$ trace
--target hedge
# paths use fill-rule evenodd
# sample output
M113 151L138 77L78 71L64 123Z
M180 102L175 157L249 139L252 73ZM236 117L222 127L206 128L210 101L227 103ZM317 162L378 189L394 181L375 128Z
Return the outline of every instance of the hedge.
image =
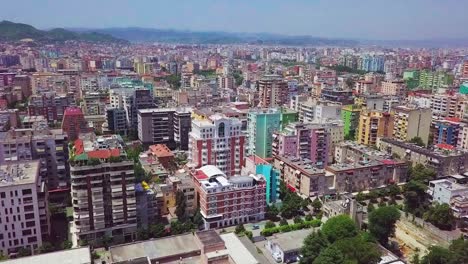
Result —
M277 233L283 233L298 230L304 229L305 228L318 227L321 225L321 221L319 219L315 219L310 221L305 221L302 223L293 224L281 226L279 226L271 228L266 228L261 231L261 235L264 236L270 236Z

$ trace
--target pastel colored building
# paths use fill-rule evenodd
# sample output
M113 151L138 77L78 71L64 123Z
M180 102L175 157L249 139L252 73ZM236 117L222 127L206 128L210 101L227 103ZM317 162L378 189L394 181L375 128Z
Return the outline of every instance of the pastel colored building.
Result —
M361 111L359 121L359 126L357 132L357 143L365 145L375 145L378 137L391 137L393 133L393 115L389 113L375 110L369 110L365 109Z
M402 106L398 106L394 108L395 113L394 116L394 120L393 137L400 140L404 141L408 141L416 137L420 137L425 144L427 144L429 139L430 127L432 117L431 108L422 108Z
M360 106L354 105L347 105L342 108L341 114L344 126L344 134L345 138L355 138L356 130L357 129L359 125L359 121L360 113L362 108Z
M281 112L277 109L263 109L261 110L254 110L248 113L248 119L247 129L248 135L248 156L256 155L262 158L267 158L272 156L272 150L273 132L281 130Z

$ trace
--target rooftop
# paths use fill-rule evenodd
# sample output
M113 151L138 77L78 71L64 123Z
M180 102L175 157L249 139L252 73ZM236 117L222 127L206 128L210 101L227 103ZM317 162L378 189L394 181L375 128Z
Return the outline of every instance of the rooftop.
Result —
M152 260L155 260L173 256L184 255L190 253L199 254L201 250L198 245L196 238L192 233L180 235L157 239L114 246L109 249L111 256L112 262L124 261L144 257L148 257Z
M153 155L159 158L162 157L173 157L174 155L170 149L164 144L155 144L157 145L153 145L149 146L149 149Z
M38 178L40 165L40 160L35 160L33 161L25 161L13 163L6 164L0 166L0 187L15 185L28 184L32 184L36 183Z
M89 247L82 247L78 248L37 255L8 260L1 262L4 264L32 264L30 263L39 264L91 264L92 262L90 251Z
M249 252L239 239L234 233L228 233L220 235L221 239L225 242L225 246L229 254L236 264L255 264L260 263L260 262L256 260L254 256Z
M284 252L295 251L301 248L304 240L304 239L311 233L304 230L298 230L294 231L291 231L291 232L275 234L272 238L268 239L269 240L273 243L277 244L283 251Z
M196 235L200 241L204 246L208 246L208 247L216 245L224 242L221 238L219 234L214 230L204 230L206 231L202 231L196 232Z

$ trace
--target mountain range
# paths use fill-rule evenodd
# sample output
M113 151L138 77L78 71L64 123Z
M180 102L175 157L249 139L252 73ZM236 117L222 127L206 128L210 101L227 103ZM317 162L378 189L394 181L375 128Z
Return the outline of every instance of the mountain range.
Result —
M61 28L57 28L49 30L40 30L28 24L16 23L8 21L0 21L0 41L18 41L24 39L32 39L36 41L51 42L59 42L71 40L77 40L95 42L127 43L126 40L119 39L107 34L95 32L96 31L76 32Z

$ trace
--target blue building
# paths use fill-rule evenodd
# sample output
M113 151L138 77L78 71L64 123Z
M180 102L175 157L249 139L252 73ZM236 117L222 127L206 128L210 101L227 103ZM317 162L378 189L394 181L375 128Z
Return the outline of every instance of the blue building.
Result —
M457 118L447 118L444 120L435 121L434 126L435 129L434 134L434 144L447 144L453 146L457 146L458 136L460 128L460 120Z
M278 170L274 168L271 164L259 164L257 165L256 166L256 174L261 174L265 177L267 185L266 192L266 199L268 204L273 203L275 203L279 198L279 188L280 174Z

